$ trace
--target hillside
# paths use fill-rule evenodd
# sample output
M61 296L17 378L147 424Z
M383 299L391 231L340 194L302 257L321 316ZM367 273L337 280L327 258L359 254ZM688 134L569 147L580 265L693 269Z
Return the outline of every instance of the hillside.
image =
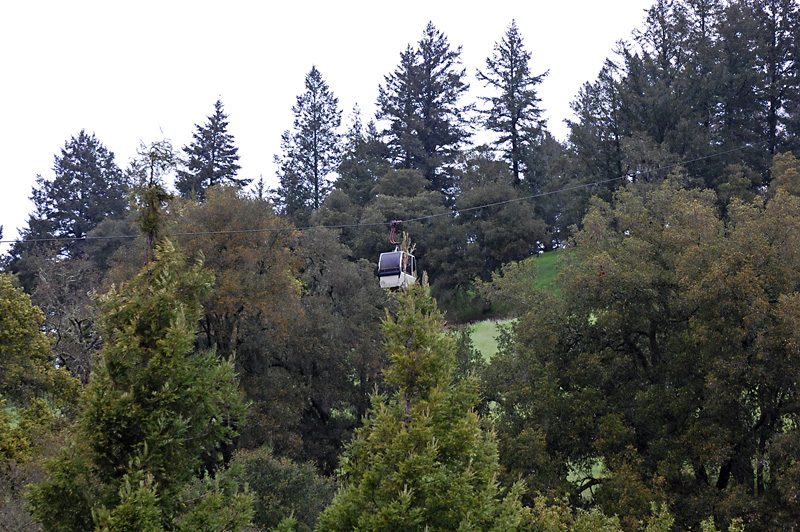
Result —
M483 356L487 362L494 356L498 348L499 326L510 324L514 318L500 319L492 318L473 323L470 327L472 340L475 347ZM534 282L537 289L546 290L557 292L555 285L555 280L559 272L559 259L565 254L562 248L527 259L529 261L535 261L538 268L538 273Z

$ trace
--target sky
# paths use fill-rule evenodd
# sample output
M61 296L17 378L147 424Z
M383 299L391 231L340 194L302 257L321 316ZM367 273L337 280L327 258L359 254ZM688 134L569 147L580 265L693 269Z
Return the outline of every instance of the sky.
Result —
M83 130L94 135L112 152L119 167L125 168L141 143L170 139L177 150L191 142L196 125L205 123L217 98L222 101L240 157L240 177L264 180L270 186L277 185L273 156L280 152L280 133L292 127L292 105L304 89L304 77L314 64L339 100L345 128L354 105L359 105L365 122L374 115L379 84L398 66L400 54L409 43L416 44L429 20L447 36L452 47L462 46L462 63L471 86L466 104L487 93L475 77L514 18L531 57L532 73L550 72L538 89L549 131L562 141L568 136L564 120L572 118L570 104L583 84L595 80L605 58L613 55L614 45L640 27L653 0L546 0L476 2L472 0L406 0L399 2L306 0L297 2L140 0L133 2L70 0L8 1L0 3L0 99L6 107L0 114L0 219L4 240L16 238L33 208L29 198L38 174L52 180L54 158L68 140Z

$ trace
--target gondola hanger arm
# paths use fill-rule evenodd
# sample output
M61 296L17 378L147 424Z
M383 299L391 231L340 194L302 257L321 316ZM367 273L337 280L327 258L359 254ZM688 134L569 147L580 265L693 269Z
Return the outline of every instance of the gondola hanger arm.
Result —
M390 243L396 246L400 245L400 242L397 242L395 238L397 226L402 223L402 220L392 220L390 223Z

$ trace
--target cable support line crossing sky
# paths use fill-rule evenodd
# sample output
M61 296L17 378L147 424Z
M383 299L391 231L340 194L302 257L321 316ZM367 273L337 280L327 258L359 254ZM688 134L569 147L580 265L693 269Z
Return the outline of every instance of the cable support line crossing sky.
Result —
M616 177L589 183L579 184L551 191L542 192L522 197L461 209L453 209L445 212L406 219L401 222L417 222L444 216L455 217L462 213L529 200L556 194L605 184L625 179L632 180L635 176L646 175L660 171L671 170L686 165L765 144L769 140L764 140L759 142L742 146L732 149L662 167L641 171L636 174L627 174ZM334 225L306 226L214 231L184 232L171 233L171 236L196 236L219 235L303 231L317 228L328 229L340 229L385 226L390 225L391 221L385 222L361 223ZM141 235L107 235L103 236L65 237L43 238L24 240L0 240L0 244L18 243L27 244L54 242L63 242L101 240L128 240L137 238Z

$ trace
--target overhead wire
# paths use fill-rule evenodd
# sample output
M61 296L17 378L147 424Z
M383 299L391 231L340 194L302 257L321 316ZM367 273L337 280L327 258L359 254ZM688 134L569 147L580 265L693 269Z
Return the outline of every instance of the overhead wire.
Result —
M404 220L406 222L423 220L436 217L461 213L533 199L570 191L604 184L625 179L630 179L635 176L629 174L625 174L620 176L603 180L566 187L551 191L547 191L531 195L477 206L473 207L453 210L448 212L442 213ZM638 172L638 175L645 175L681 167L686 165L754 147L767 143L768 139L758 142L705 156L683 161L657 168L649 169Z
M550 191L542 192L521 197L459 209L453 209L439 213L432 214L401 220L405 223L423 221L444 216L454 217L464 213L538 198L601 185L625 179L631 180L636 175L644 175L669 170L705 160L765 144L768 140L758 142L705 156L683 161L665 166L641 171L634 175L626 174L612 178L586 183L582 183ZM201 236L301 231L316 229L348 229L353 228L387 226L393 222L380 222L290 227L257 228L251 229L206 231L173 232L170 236ZM40 238L24 240L0 240L0 244L28 244L52 242L65 242L99 240L132 240L141 235L99 235L97 236Z

